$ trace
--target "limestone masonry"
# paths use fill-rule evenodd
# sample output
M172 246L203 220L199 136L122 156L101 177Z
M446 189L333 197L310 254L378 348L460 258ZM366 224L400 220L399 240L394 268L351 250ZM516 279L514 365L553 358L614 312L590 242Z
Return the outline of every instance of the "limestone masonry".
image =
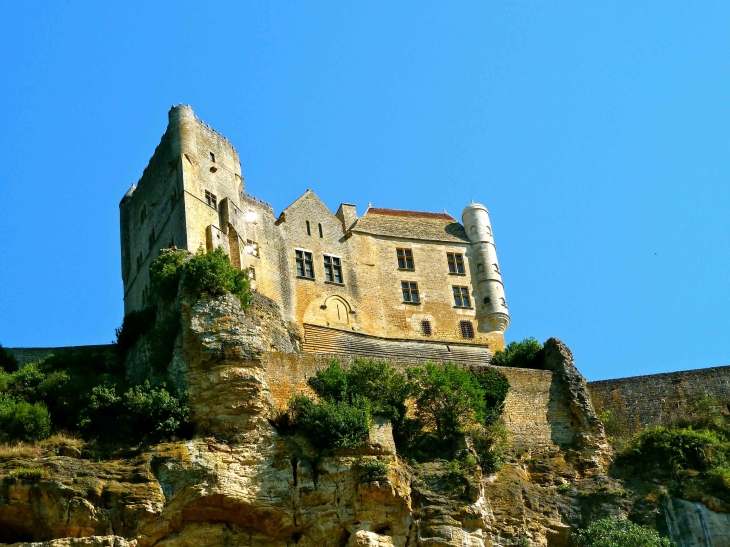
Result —
M150 297L149 266L163 248L176 247L193 252L222 246L236 268L249 269L254 290L278 303L283 317L299 330L303 351L319 353L344 353L357 346L359 354L405 352L431 358L488 362L492 351L504 348L504 333L510 319L488 211L483 205L471 203L463 210L462 224L448 214L387 209L370 207L358 218L355 205L342 203L334 215L310 189L277 216L268 204L246 194L238 153L229 141L199 120L188 105L171 108L168 127L137 185L132 185L120 203L122 272L126 313L144 308Z

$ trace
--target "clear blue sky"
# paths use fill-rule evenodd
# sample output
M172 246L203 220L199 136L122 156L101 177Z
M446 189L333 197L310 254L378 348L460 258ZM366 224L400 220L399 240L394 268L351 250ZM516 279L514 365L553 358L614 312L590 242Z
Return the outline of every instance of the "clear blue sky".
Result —
M443 2L221 3L3 2L0 11L0 342L6 346L50 346L111 342L123 315L117 204L130 185L138 180L166 126L169 106L183 102L239 149L247 191L271 203L277 213L310 187L334 210L341 201L373 206L448 212L457 217L472 198L490 209L512 320L507 339L559 337L569 345L588 380L730 364L729 222L730 6L727 2L627 2Z

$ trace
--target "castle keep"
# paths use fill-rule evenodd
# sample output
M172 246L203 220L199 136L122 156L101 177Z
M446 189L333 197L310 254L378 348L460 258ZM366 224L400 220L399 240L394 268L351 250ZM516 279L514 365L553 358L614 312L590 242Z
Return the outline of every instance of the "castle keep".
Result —
M493 351L504 347L504 332L510 321L488 210L482 205L472 203L464 209L461 222L447 214L369 207L359 218L355 205L342 203L334 215L310 189L277 216L269 205L246 194L238 153L227 139L199 120L188 105L170 109L168 127L139 182L128 190L120 204L122 274L124 286L125 314L145 307L150 295L149 266L162 249L174 246L192 251L222 247L236 268L249 269L254 289L279 304L283 318L300 331L303 351L319 353L357 353L361 355L385 356L406 353L411 356L469 362L486 362Z

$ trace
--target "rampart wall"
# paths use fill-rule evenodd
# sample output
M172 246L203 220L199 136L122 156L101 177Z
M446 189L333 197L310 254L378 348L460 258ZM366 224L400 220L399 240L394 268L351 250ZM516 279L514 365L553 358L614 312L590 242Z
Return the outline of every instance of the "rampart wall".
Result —
M609 433L613 435L628 436L641 428L656 425L665 425L682 418L687 418L693 412L695 403L704 395L713 397L722 405L721 409L725 414L729 413L730 397L730 366L711 368L600 381L588 382L588 389L595 409L603 418Z
M505 402L504 419L514 445L566 447L572 443L573 433L565 388L554 376L552 371L495 367L507 376L511 386ZM327 367L334 358L342 364L350 364L356 357L349 355L300 353L296 354L266 353L263 357L268 383L277 407L285 407L288 400L294 394L311 392L306 381L319 370ZM403 369L408 366L424 365L422 360L401 358L388 359L394 365Z

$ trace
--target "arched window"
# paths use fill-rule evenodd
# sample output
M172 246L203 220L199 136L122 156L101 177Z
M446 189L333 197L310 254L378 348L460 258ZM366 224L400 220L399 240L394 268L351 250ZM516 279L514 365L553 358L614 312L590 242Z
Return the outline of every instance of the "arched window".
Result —
M483 264L481 263L479 263L477 267L477 271L479 272L483 272L485 269Z
M491 302L490 297L486 296L488 297L484 297L483 301L483 305L485 306L490 304Z

